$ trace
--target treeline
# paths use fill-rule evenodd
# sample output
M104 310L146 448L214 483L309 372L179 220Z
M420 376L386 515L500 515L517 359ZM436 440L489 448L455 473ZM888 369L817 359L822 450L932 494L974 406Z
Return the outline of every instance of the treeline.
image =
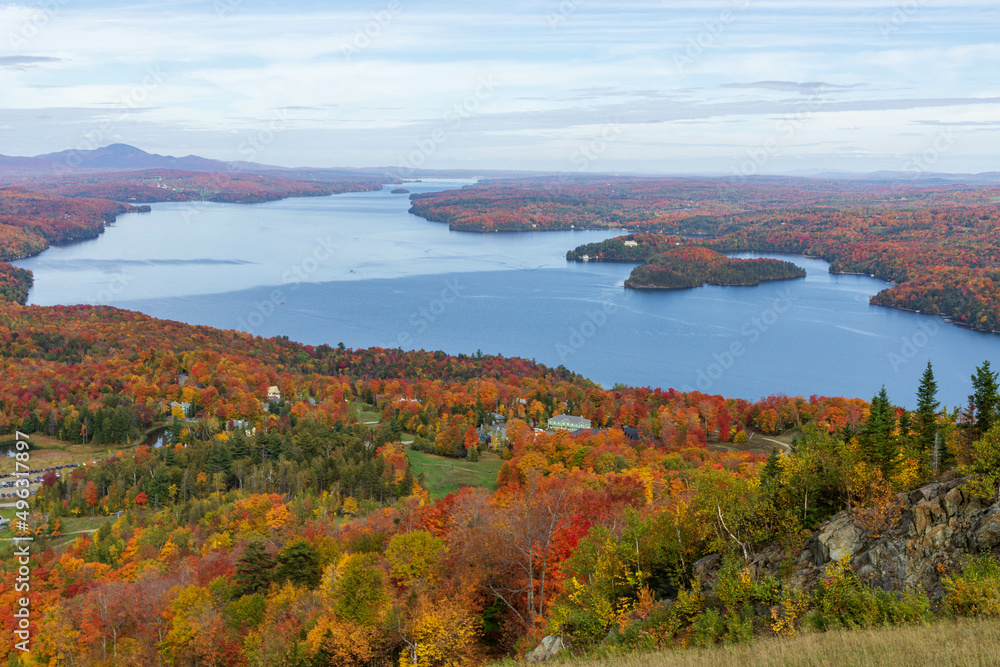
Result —
M676 247L660 254L654 255L643 265L634 269L625 283L625 288L640 289L678 289L698 287L705 285L742 286L757 285L762 281L800 278L806 275L805 270L789 262L771 259L732 259L704 247Z
M598 242L581 245L574 249L567 252L567 261L584 261L584 256L589 260L630 263L644 263L656 254L673 248L677 246L692 243L691 238L648 233L635 233Z
M317 178L308 180L281 176L275 173L269 174L231 171L221 172L192 172L168 169L89 174L67 174L56 177L51 175L24 178L23 185L37 192L67 197L94 197L119 201L144 203L167 202L206 201L225 203L258 203L294 197L325 196L344 193L377 190L382 187L380 177L343 176L335 180Z
M12 260L35 254L54 242L65 242L96 237L103 231L106 224L114 221L117 216L132 210L129 205L101 199L70 198L30 191L19 187L0 188L0 260Z

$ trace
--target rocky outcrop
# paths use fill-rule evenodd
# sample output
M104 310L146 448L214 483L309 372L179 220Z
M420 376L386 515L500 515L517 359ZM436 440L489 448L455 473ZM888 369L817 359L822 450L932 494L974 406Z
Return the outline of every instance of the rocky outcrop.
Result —
M920 589L937 599L942 593L940 578L942 570L951 570L966 554L993 551L1000 545L1000 503L990 505L963 490L961 479L927 485L910 493L898 495L899 520L881 534L875 535L849 511L842 512L827 522L807 541L798 561L798 568L789 581L793 586L808 587L820 576L828 563L850 557L853 569L861 582L890 591Z
M934 599L939 599L943 592L940 578L943 571L952 570L967 555L987 552L1000 553L1000 503L988 503L963 490L963 478L927 485L910 493L897 495L898 519L879 534L873 534L864 521L850 511L841 512L823 524L805 544L787 581L792 587L810 589L822 575L830 562L850 559L852 568L862 583L890 591L921 590ZM750 563L751 570L755 575L786 573L792 568L780 566L787 556L778 545L771 545L758 553ZM694 564L695 574L710 591L722 558L712 554Z
M545 661L555 656L566 648L561 636L549 635L542 639L541 643L534 649L526 655L525 660L529 663L536 663Z

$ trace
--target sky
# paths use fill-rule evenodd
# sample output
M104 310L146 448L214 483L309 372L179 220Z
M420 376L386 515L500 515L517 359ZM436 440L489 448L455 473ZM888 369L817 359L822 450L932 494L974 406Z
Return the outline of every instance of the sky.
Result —
M336 2L40 0L0 4L0 155L30 155L124 142L154 153L252 161L283 166L508 169L589 173L802 174L839 171L970 172L1000 171L1000 4L993 0L900 0L894 3L857 0L600 1L592 0L502 1L381 0Z

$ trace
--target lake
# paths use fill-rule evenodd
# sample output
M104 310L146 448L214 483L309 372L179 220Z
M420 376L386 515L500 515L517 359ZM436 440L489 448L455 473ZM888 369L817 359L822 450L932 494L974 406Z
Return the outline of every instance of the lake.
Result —
M702 391L753 400L773 393L837 395L870 398L884 382L894 403L910 407L927 359L932 360L944 404L965 404L974 367L987 359L999 366L1000 337L961 329L935 317L871 306L867 300L887 285L867 276L831 276L826 262L795 256L767 255L791 260L808 271L807 278L748 287L711 287L669 292L624 290L632 265L565 262L565 252L578 245L617 236L621 232L587 231L477 234L449 231L446 226L409 215L407 195L391 194L388 187L381 191L247 205L193 203L153 205L153 213L124 215L99 238L56 248L15 263L36 275L29 303L42 305L96 303L137 310L153 316L268 336L283 335L301 342L443 350L449 353L501 353L568 368L609 387L616 383ZM462 181L429 181L405 185L414 193L462 187Z

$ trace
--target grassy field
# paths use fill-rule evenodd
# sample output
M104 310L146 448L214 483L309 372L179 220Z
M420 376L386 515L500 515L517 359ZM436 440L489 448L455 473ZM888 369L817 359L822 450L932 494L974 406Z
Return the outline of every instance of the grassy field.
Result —
M497 455L490 452L483 452L478 463L462 459L454 459L408 450L408 455L414 477L424 474L424 484L433 499L441 498L465 486L483 487L492 490L496 489L496 479L503 462Z
M33 470L76 462L88 462L105 459L124 446L96 446L69 443L38 434L33 434L30 438L30 444L35 448L29 451L30 457L28 464ZM9 473L15 471L15 459L10 457L0 457L0 473Z
M554 660L545 664L580 667L733 667L751 665L755 667L807 667L828 665L842 667L922 667L930 664L936 667L968 667L1000 665L1000 621L961 620L956 622L944 621L925 626L873 630L802 634L790 639L768 639L749 645L698 650L691 649L594 660Z
M113 516L101 516L61 517L61 534L47 542L46 546L58 550L62 547L72 542L78 537L83 534L96 532L102 524L108 521L115 521L117 517ZM9 530L0 530L0 543L6 543L15 535ZM2 508L0 512L0 516L13 520L16 509L12 508Z
M364 423L373 424L381 421L381 413L376 410L374 406L365 403L357 402L353 404L358 420Z

